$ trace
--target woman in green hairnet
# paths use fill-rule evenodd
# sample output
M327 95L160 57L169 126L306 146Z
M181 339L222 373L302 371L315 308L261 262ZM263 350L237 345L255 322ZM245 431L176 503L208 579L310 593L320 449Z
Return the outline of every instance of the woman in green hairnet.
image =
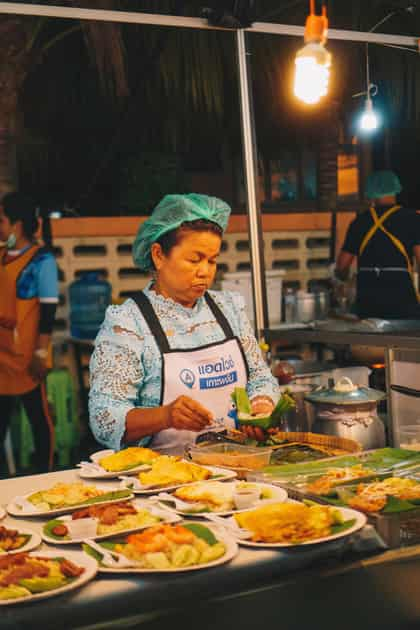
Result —
M128 299L123 305L108 307L105 320L97 337L91 361L90 424L96 439L108 447L119 450L123 445L141 442L166 453L182 453L186 444L194 440L200 432L215 429L235 427L231 417L231 394L235 387L246 387L254 413L270 413L279 396L277 383L264 361L245 312L243 298L237 293L209 291L215 276L217 260L230 212L229 206L217 198L195 194L166 196L140 228L133 247L134 262L141 270L153 272L153 280L133 299Z
M376 171L369 176L366 189L366 195L372 204L369 210L357 216L349 227L342 250L337 262L336 273L340 279L346 279L353 260L357 257L358 266L356 312L362 318L403 319L416 319L420 316L418 293L413 271L413 259L420 263L420 217L417 211L402 208L396 201L396 195L401 192L401 185L398 177L393 171Z

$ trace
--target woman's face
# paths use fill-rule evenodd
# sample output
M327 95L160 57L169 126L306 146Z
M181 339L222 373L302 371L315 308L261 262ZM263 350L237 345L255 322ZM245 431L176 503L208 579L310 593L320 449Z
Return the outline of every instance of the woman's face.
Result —
M0 205L0 242L6 242L10 235L13 231L13 226L10 221L8 217L5 215L4 210L2 205Z
M220 252L221 242L221 237L211 232L201 232L187 231L181 237L180 241L172 248L166 257L158 243L152 245L152 257L157 273L157 287L165 297L169 297L186 306L193 306L198 298L202 296L212 284L216 271L216 261Z

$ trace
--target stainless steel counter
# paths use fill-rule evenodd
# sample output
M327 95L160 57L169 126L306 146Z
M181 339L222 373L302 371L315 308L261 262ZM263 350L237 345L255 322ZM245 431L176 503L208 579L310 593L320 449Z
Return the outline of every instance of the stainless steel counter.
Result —
M414 547L398 552L386 552L360 560L335 541L326 545L308 546L286 551L241 549L239 555L229 564L208 570L172 575L99 577L79 590L42 601L0 608L0 630L41 630L77 628L87 630L106 628L141 628L147 630L172 630L176 628L193 628L199 630L254 630L260 627L293 630L308 628L366 630L374 628L403 630L420 626L420 599L417 592L420 579L420 547ZM57 481L71 481L77 479L76 470L15 479L0 481L0 502L3 506L16 495L46 487ZM7 519L1 522L10 525L22 523L39 531L43 519Z
M271 328L264 331L265 338L268 343L284 339L289 342L302 343L318 343L328 345L361 345L388 348L397 348L420 349L420 329L416 331L374 332L364 332L347 330L337 331L325 329L327 328L317 329L308 328L302 329L279 329Z

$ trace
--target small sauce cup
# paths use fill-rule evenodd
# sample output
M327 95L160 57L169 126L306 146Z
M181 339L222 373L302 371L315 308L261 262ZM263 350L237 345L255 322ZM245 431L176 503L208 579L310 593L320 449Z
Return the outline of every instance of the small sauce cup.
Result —
M89 517L80 519L66 521L65 524L68 530L71 539L76 539L91 538L96 536L97 534L98 519L96 518Z
M236 509L241 510L246 509L251 507L259 500L260 496L260 489L250 486L248 487L240 487L236 488L233 494L233 502Z

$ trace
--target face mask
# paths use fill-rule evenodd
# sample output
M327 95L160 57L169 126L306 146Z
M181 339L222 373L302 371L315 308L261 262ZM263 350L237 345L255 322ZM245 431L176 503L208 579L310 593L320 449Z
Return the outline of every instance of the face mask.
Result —
M16 245L16 240L17 242L16 235L13 233L11 233L8 238L6 242L6 248L9 249L13 249Z

